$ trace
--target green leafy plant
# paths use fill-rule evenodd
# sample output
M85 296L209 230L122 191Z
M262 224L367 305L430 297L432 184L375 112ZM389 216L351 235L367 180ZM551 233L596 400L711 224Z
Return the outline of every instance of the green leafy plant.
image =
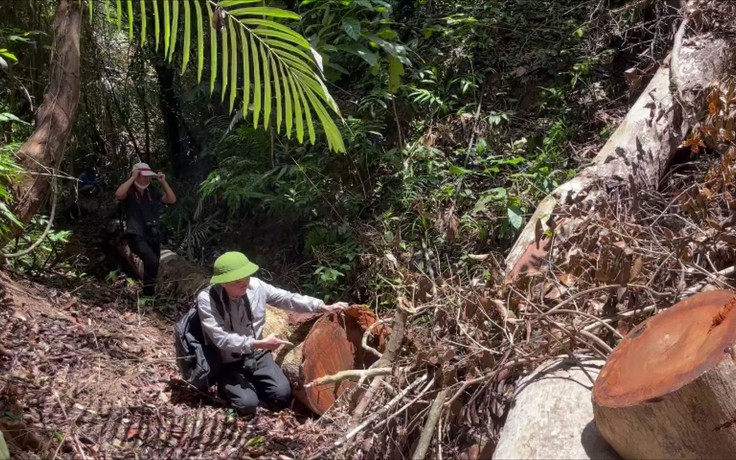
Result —
M230 111L234 111L236 99L241 99L244 114L252 112L253 126L268 129L275 111L275 128L278 134L284 127L286 136L290 139L295 129L297 141L304 142L305 133L314 145L316 138L315 119L319 120L331 149L340 152L345 150L339 130L330 115L330 111L339 116L339 109L323 82L320 58L305 38L279 21L301 19L298 14L279 8L253 5L261 0L180 0L173 2L163 1L161 9L157 0L143 0L139 2L114 0L114 8L110 0L87 0L91 21L97 4L102 3L106 18L122 29L125 15L130 41L136 36L135 15L139 17L141 46L146 43L148 27L154 27L154 46L157 51L162 51L167 60L173 61L178 45L182 46L181 73L187 70L192 50L193 36L197 41L197 80L201 81L205 63L205 49L209 47L210 77L210 94L214 93L219 80L221 100L228 98Z

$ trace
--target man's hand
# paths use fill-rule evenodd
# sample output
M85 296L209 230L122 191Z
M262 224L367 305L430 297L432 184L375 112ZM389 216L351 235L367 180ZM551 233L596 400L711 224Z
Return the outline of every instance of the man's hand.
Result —
M287 345L294 346L291 342L281 339L274 335L271 335L262 340L258 340L254 342L254 348L266 350L274 350L283 345Z
M136 180L140 177L141 173L141 171L136 169L137 170L133 171L131 178L134 180Z
M348 309L350 305L346 302L337 302L335 303L330 305L326 305L324 309L328 312L332 312L342 310Z
M159 182L164 183L166 182L166 177L164 173L160 172L158 173L157 174L157 178Z

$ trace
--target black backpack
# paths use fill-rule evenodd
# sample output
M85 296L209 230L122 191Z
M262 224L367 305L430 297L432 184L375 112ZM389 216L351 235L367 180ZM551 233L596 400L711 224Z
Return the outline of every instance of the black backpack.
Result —
M210 387L216 383L221 363L220 352L218 348L209 343L202 330L202 326L196 304L185 314L174 327L174 338L177 363L183 379L198 390L206 393ZM224 298L223 300L214 288L210 287L210 298L214 300L216 308L221 317L225 318L224 305L228 302L227 293L223 292Z

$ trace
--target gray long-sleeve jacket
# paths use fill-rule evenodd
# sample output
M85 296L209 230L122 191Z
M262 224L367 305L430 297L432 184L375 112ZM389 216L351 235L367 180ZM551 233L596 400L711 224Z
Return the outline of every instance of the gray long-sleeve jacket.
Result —
M198 309L203 331L209 341L220 350L223 363L237 361L242 354L248 354L254 351L252 347L254 341L262 339L267 304L281 309L304 313L318 313L324 311L325 303L319 299L286 291L270 285L252 276L246 294L249 300L253 316L253 325L249 320L245 304L243 299L230 299L229 305L224 305L225 318L221 316L215 307L214 300L210 298L210 287L199 292L197 299ZM216 286L217 293L222 297L223 287Z

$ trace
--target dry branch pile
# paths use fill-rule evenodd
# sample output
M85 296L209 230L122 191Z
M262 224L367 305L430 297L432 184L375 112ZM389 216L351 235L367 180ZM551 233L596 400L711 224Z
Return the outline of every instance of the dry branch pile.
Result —
M323 451L332 455L339 453L351 458L391 457L409 453L415 458L488 458L493 451L509 405L517 376L552 358L594 355L605 359L622 336L643 319L696 292L734 286L734 264L736 260L736 200L732 192L736 176L736 85L724 83L710 89L704 119L694 127L656 191L602 184L607 193L594 201L559 205L554 214L582 219L574 234L553 241L542 271L512 284L478 289L455 287L473 285L465 276L449 276L437 282L435 298L419 306L407 301L400 302L407 332L404 351L393 359L394 373L352 400L345 400L335 413L350 412L357 399L368 405L368 410L353 412L348 433Z

